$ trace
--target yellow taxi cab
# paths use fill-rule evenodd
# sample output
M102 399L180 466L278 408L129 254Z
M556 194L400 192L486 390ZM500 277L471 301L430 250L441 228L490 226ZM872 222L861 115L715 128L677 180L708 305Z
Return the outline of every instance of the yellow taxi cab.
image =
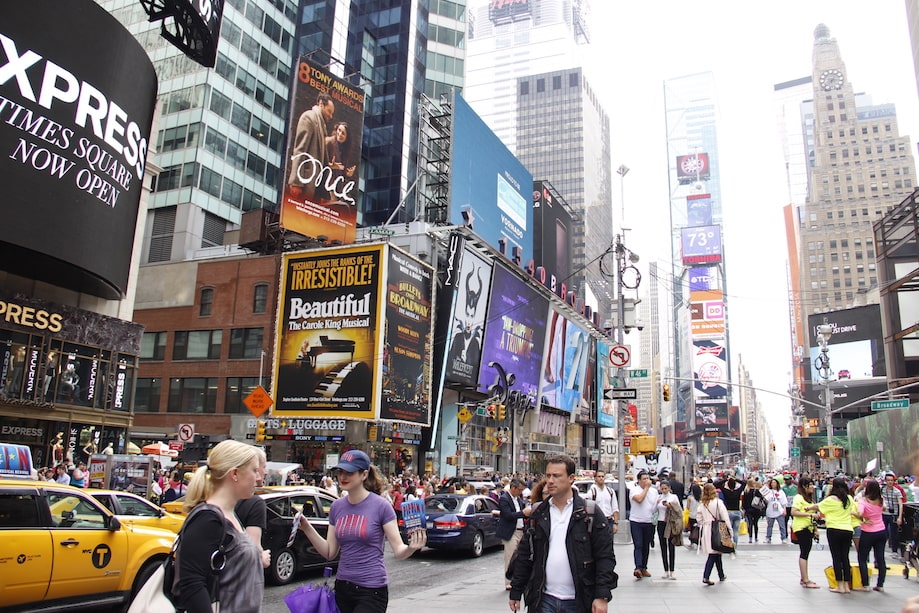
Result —
M84 490L51 482L0 478L0 612L17 611L57 611L89 607L109 607L126 604L169 553L176 535L170 531L134 524L124 523Z
M87 492L121 520L123 524L140 525L164 529L177 534L185 520L185 515L172 513L133 493L118 490L88 489Z

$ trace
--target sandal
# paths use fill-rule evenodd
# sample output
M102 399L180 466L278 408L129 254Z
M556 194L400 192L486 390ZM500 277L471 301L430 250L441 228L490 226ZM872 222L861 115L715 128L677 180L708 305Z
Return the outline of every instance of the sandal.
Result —
M800 583L801 586L805 588L812 589L819 589L820 587L818 584L811 580L805 581L802 580Z
M871 588L875 591L880 592L884 592L884 588L880 586L875 586L877 587Z

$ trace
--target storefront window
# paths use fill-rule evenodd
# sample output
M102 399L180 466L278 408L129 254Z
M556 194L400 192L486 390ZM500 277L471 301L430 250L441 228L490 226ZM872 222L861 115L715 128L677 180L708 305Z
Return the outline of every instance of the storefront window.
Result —
M103 407L105 400L104 392L110 365L111 355L110 351L64 342L60 358L57 362L57 370L55 375L56 399L58 403L95 407Z
M114 383L110 386L113 390L110 406L111 409L122 411L130 411L133 405L133 399L134 381L136 377L137 367L137 360L136 356L125 354L119 354L119 358L118 362L115 366L114 379Z
M41 363L41 348L42 338L23 333L0 329L0 398L7 399L34 399L38 386L38 376Z

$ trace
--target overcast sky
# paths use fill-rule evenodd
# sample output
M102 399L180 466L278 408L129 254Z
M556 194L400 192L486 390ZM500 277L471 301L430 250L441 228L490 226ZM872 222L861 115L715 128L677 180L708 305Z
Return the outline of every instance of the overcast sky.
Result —
M782 209L787 203L787 190L773 101L773 85L811 75L814 28L822 22L837 40L854 91L870 94L873 104L895 103L901 135L910 135L913 143L919 140L919 102L910 48L904 3L900 0L865 1L845 0L775 0L766 4L720 0L693 3L592 0L591 37L599 63L590 77L610 116L614 169L623 163L631 169L624 180L627 246L642 257L644 292L653 281L646 273L648 261L669 269L669 192L663 104L663 83L666 79L708 71L714 72L719 104L718 132L730 325L735 374L740 355L756 386L786 394L791 372L786 248ZM784 457L789 425L789 400L763 392L758 394L777 442L779 455ZM614 208L618 227L620 178L613 174Z

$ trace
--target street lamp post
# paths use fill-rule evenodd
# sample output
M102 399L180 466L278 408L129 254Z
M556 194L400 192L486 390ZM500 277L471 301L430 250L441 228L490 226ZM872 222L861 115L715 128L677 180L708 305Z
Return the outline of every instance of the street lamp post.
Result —
M826 318L824 318L824 323L817 327L817 339L820 346L820 354L816 360L816 367L824 381L825 387L825 410L827 426L827 447L833 447L833 436L832 409L833 393L830 388L830 379L832 372L830 366L830 361L828 353L828 344L833 332L832 326L827 323Z

